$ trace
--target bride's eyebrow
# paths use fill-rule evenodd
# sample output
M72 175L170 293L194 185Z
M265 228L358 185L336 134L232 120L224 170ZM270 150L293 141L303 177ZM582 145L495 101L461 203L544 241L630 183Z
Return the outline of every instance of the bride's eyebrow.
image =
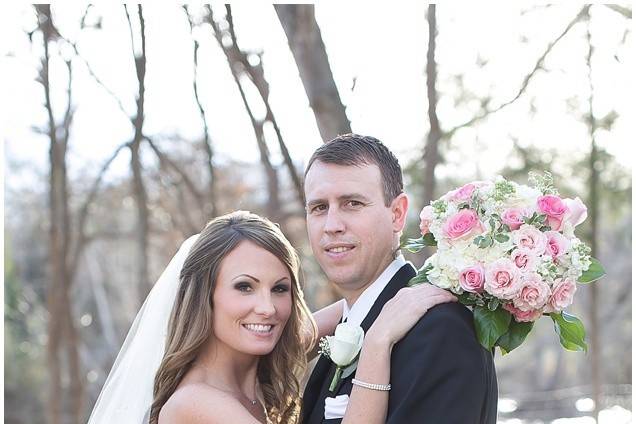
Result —
M235 280L241 277L247 277L253 280L258 283L260 283L260 280L248 274L240 274L233 278L233 280Z

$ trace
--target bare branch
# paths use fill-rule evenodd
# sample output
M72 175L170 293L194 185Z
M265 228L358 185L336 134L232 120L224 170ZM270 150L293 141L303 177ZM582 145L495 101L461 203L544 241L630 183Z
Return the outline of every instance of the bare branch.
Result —
M190 178L185 171L184 171L173 161L164 153L160 150L156 144L149 137L145 136L143 137L148 143L160 161L165 164L176 172L181 178L190 192L191 192L197 203L199 207L202 212L204 211L203 197Z
M105 161L97 175L85 200L81 206L78 219L77 230L78 238L75 245L71 262L71 275L75 275L75 270L77 269L82 250L89 240L89 238L85 233L85 226L88 217L91 204L94 202L103 179L109 167L123 149L129 146L130 142L126 142L118 146L111 156Z
M632 18L632 11L630 8L614 4L605 4L603 5L614 11L624 16L625 18L630 19Z
M222 32L214 18L212 9L209 5L205 5L208 13L206 18L212 27L214 35L220 47L226 56L231 72L252 125L259 150L261 163L267 176L268 186L268 214L273 221L277 221L280 213L280 206L277 171L271 162L270 157L269 150L264 136L263 127L264 122L256 119L248 102L246 95L239 78L239 71L235 65L238 61L245 69L245 63L250 64L244 58L244 53L240 51L237 45L225 46L222 41L223 37ZM229 16L228 25L231 21L231 8L228 12ZM230 24L230 32L233 33L233 28ZM235 40L234 36L231 40Z
M121 100L117 97L113 91L108 88L105 84L97 75L94 71L89 63L80 53L77 44L67 39L68 38L61 37L68 45L72 47L77 57L83 62L92 78L104 89L117 104L119 108L125 116L129 116L125 109Z
M207 159L206 163L210 180L208 189L211 208L210 212L212 216L217 216L216 173L214 162L214 152L209 134L209 128L205 111L199 97L198 82L198 54L199 44L193 35L193 31L194 25L190 16L187 5L182 5L188 21L193 42L193 64L194 62L193 88L195 100L202 120L204 133L203 146L207 155Z
M462 128L467 127L481 120L490 115L499 111L512 104L521 97L526 90L531 80L542 67L545 59L549 53L553 50L554 46L567 34L574 25L583 19L590 6L586 4L573 20L569 22L565 29L561 33L558 37L549 44L543 53L536 62L534 67L530 73L526 75L518 91L514 97L494 109L486 109L482 112L464 123L453 128L445 132L444 137L449 139L458 130Z
M236 39L232 17L231 6L226 4L227 16L229 27L229 31L232 37L237 54L244 66L244 71L249 75L251 80L258 90L261 97L266 108L266 119L272 123L285 165L287 168L296 192L301 209L304 209L304 193L301 180L291 158L291 156L284 141L269 101L269 84L265 78L261 59L257 65L251 65L247 59L247 54L240 50L236 43Z

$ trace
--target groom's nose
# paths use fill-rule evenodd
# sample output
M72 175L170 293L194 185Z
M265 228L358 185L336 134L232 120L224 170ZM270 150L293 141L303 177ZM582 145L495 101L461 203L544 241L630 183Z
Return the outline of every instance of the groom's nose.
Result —
M345 231L345 224L342 216L340 211L336 208L332 208L330 207L327 214L324 224L324 233L340 233Z

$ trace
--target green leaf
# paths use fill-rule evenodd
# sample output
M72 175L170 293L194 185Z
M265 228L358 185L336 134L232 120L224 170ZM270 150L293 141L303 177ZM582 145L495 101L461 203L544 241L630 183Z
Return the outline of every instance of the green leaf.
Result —
M585 329L582 322L576 317L565 312L561 312L560 314L555 313L551 313L550 316L554 322L555 330L559 336L561 345L567 350L576 351L583 351L587 352L587 345L585 341Z
M407 284L407 286L411 287L412 286L424 283L429 283L429 281L427 275L429 271L433 268L432 265L427 265L419 270L416 276L411 279Z
M457 297L460 303L467 306L472 306L476 304L476 300L474 295L472 293L468 292L464 292L463 294L457 295Z
M494 311L492 311L487 308L477 306L474 310L474 323L478 339L481 345L488 350L492 349L496 342L508 329L512 317L508 312L500 308Z
M402 243L401 248L406 248L409 252L413 253L417 253L418 252L425 246L423 237L419 237L421 238L413 239L411 238Z
M425 246L433 246L431 247L437 246L437 243L435 239L433 234L429 232L422 237L423 243L424 241Z
M533 327L534 322L517 322L512 318L507 332L505 333L497 340L496 345L499 346L502 353L504 355L510 352L521 345Z
M600 262L595 258L591 258L591 263L589 267L586 271L582 273L578 280L579 283L587 284L597 280L604 276L606 274L605 270Z
M495 240L500 243L503 243L508 241L509 240L509 236L505 234L501 233L495 235Z
M499 305L499 299L492 297L488 303L488 309L491 311L495 311Z

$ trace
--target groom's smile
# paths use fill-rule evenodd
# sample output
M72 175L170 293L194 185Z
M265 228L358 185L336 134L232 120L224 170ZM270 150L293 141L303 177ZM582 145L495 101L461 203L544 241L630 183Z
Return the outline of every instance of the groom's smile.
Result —
M362 291L377 278L393 259L393 246L395 239L392 208L385 205L380 171L377 165L345 166L315 161L306 174L305 187L308 234L313 253L329 280L337 285L348 302L353 302Z

